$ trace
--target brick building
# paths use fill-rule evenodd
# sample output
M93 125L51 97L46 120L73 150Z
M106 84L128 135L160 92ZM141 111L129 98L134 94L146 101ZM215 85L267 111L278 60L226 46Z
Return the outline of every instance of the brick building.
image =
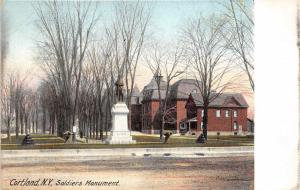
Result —
M236 93L225 93L220 95L214 100L210 103L208 113L208 124L207 128L209 134L215 134L219 132L221 134L242 134L248 131L247 124L247 113L248 105L244 98L242 94ZM198 93L191 93L186 104L187 118L180 122L180 126L181 132L196 133L201 131L202 129L203 103L201 95Z
M189 133L196 133L201 131L201 115L203 108L202 102L197 85L197 81L192 79L181 79L171 85L167 99L165 97L167 85L165 81L161 79L160 84L160 93L162 101L167 101L167 111L171 110L168 118L165 118L166 121L165 126L165 130L171 130L175 133L183 132L185 130ZM247 131L247 113L248 105L244 98L241 94L235 93L233 94L225 93L222 94L211 103L208 113L208 129L209 133L214 132L214 133L218 132L231 134L235 132ZM132 126L132 130L141 131L145 133L159 133L161 122L161 118L158 114L159 104L159 93L157 83L154 76L151 81L146 85L141 93L139 91L137 87L133 90L133 96L131 101L132 111L131 118Z
M159 108L159 92L157 83L155 77L153 77L151 81L145 86L142 92L143 97L142 102L141 110L142 116L142 127L141 131L147 133L158 133L160 128L159 121L157 113ZM161 99L164 100L165 99L166 89L167 85L165 81L161 80L160 83L160 89Z
M170 130L174 130L174 132L178 133L179 131L180 122L186 118L187 118L187 112L185 108L188 99L190 94L193 93L199 93L199 90L197 86L197 81L192 79L181 79L173 84L171 87L169 99L170 103L167 105L171 108L175 107L175 111L173 117L174 118L176 122L168 129Z
M161 80L160 85L161 98L163 101L167 101L167 109L170 113L168 118L165 118L166 122L165 127L166 130L171 130L175 133L179 133L179 124L182 119L186 118L186 111L185 106L187 101L189 97L189 94L193 92L196 93L198 92L196 81L191 79L183 79L174 83L170 88L169 95L166 100L166 96L165 98L167 85L165 81ZM149 84L146 85L143 90L142 111L142 131L148 133L159 133L160 125L160 118L158 114L159 104L159 93L157 84L155 78L153 77Z

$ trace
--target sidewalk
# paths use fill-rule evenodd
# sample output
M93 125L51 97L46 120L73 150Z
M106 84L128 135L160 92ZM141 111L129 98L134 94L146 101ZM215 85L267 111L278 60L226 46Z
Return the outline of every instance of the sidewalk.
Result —
M135 157L164 157L189 158L212 157L223 157L246 156L254 156L254 147L246 146L241 147L188 147L166 148L125 148L103 149L51 149L29 150L2 150L1 153L2 164L32 163L47 162L75 162L92 160L115 159L113 158L128 157L126 158Z

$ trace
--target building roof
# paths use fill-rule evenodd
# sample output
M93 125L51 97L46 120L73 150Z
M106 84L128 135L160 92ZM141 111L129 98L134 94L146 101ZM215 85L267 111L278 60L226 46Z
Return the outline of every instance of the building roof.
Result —
M152 90L158 89L158 86L154 76L151 81L144 87L143 91ZM160 88L161 90L165 90L167 85L167 83L162 79L160 82Z
M245 99L242 94L238 93L222 93L209 104L209 107L248 107L248 105ZM202 107L203 105L203 99L200 93L192 93L191 95L197 107Z
M159 100L159 95L157 82L156 81L154 76L151 81L145 86L142 92L142 97L143 101L155 100ZM164 99L165 99L166 89L167 87L167 83L162 79L161 79L159 88L160 86L161 98Z
M143 95L140 91L138 87L135 85L132 91L131 104L132 105L140 104L142 100L143 96Z
M132 91L132 97L142 97L143 95L140 91L138 87L135 85Z
M144 101L153 100L159 100L159 91L157 90L150 90L146 91L143 91L143 99ZM163 100L165 99L166 91L167 90L160 90L161 92L161 99Z
M172 85L170 93L170 97L173 99L188 99L188 98L191 93L199 93L199 90L198 85L196 80L192 79L182 79L176 82Z

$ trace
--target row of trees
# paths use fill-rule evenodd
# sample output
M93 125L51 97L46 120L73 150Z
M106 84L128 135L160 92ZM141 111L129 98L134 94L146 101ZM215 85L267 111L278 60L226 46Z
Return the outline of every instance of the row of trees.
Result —
M153 74L158 76L156 81L158 88L160 103L158 113L162 119L160 136L162 136L166 119L172 109L162 97L168 97L169 89L174 79L188 72L190 76L198 81L198 86L202 96L204 105L203 132L207 139L207 110L210 103L220 94L230 87L234 78L232 63L238 64L246 72L253 90L254 86L252 75L253 70L251 33L253 22L250 12L246 7L250 5L239 1L229 0L224 6L224 16L200 17L188 20L179 33L178 41L174 42L174 48L158 48L163 46L161 42L145 51L149 38L148 34L151 16L151 11L147 3L141 2L116 2L114 8L114 18L112 23L107 26L102 26L97 2L88 2L72 1L64 2L58 1L36 2L34 6L38 19L36 23L41 35L37 43L39 53L36 59L46 74L38 89L34 91L25 88L23 80L17 79L12 76L8 77L7 83L2 92L3 120L6 124L8 133L12 120L15 119L17 137L21 125L21 133L36 132L40 122L44 133L47 129L51 133L62 136L65 131L71 131L73 125L79 125L80 131L86 136L91 138L104 139L104 132L108 131L111 125L110 109L115 102L115 81L119 78L124 80L127 107L131 109L132 90L135 84L137 68L142 61L146 62ZM161 94L160 87L161 76L165 76L167 87L165 94ZM129 128L131 123L129 114Z
M38 59L47 75L44 84L45 93L49 104L45 104L45 108L49 114L50 121L53 126L56 126L58 135L62 136L65 131L70 131L72 126L74 126L77 119L80 130L88 137L103 138L103 131L108 129L110 125L110 108L114 102L114 84L117 78L123 79L125 84L126 98L127 105L131 104L132 89L135 81L136 72L144 46L146 32L150 18L150 11L144 3L140 2L116 2L115 7L115 19L111 25L100 28L99 19L98 2L66 2L51 1L38 3L35 9L38 16L38 27L43 38L37 43L40 51Z
M15 75L11 74L11 75L6 76L1 91L1 106L2 112L1 116L2 120L2 126L5 126L6 128L8 139L10 139L10 135L11 127L14 122L15 126L15 132L17 138L20 132L22 134L33 132L37 132L38 128L38 104L40 100L36 93L29 88L25 86L25 78L21 79L19 75Z

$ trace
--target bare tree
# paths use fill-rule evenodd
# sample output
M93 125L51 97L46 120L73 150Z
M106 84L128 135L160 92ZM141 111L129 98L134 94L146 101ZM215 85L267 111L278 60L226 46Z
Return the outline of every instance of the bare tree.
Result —
M9 75L7 78L7 80L3 85L1 91L1 115L2 121L6 127L7 134L7 138L10 142L11 140L11 134L10 136L11 125L14 119L14 93L15 83L15 79L13 75Z
M168 99L172 80L178 77L183 74L185 69L181 67L183 50L177 47L174 51L166 50L162 50L167 48L159 48L157 45L154 49L154 53L149 60L147 58L147 64L154 76L157 87L159 99L159 108L157 113L160 117L160 139L163 140L163 132L165 127L166 121L171 122L172 118L172 114L175 110L174 107L168 107L169 103ZM166 80L166 89L162 91L161 86L163 75L165 76Z
M235 57L235 61L242 69L246 73L249 80L250 85L253 91L255 86L253 78L254 64L253 51L254 47L253 40L253 32L254 22L252 12L254 1L252 0L244 0L240 1L228 0L227 3L222 3L225 8L225 15L228 20L228 32L231 33L235 37L231 40L226 38L231 44L230 48L232 52Z
M20 102L24 99L22 98L24 95L24 84L26 77L22 78L21 78L19 74L17 74L16 79L16 85L14 91L14 102L15 108L15 120L16 127L15 129L16 137L17 139L19 135L20 123L20 119L21 121L20 115L22 102Z
M55 0L39 3L35 8L39 20L38 20L37 25L42 35L42 40L38 44L40 51L40 59L43 64L43 67L48 74L55 87L58 98L60 101L58 109L61 109L60 114L57 121L59 122L59 135L61 136L64 130L70 130L72 124L74 126L75 121L81 77L86 55L87 48L96 23L98 19L96 2L71 2L73 1L64 2Z
M31 133L31 122L33 111L35 99L34 93L32 89L26 89L23 107L24 114L25 130L25 134L27 134Z
M132 90L135 84L136 70L144 47L146 34L148 27L150 19L150 10L145 2L138 1L134 2L122 1L116 3L115 9L116 15L116 20L113 25L111 34L112 34L114 45L114 57L115 63L118 69L118 74L120 77L125 79L125 83L127 98L126 102L128 106L130 111L128 119L129 119L129 129L131 129L131 123L130 119L131 109L130 103L131 105Z
M226 21L219 19L214 16L207 18L201 17L189 21L183 30L182 35L182 40L185 50L185 55L187 63L190 67L190 72L192 76L197 82L198 87L203 100L203 107L204 113L202 121L203 121L203 133L206 140L207 140L208 107L210 103L222 93L226 88L230 86L231 81L230 70L231 68L229 63L231 58L229 54L229 48L231 44L231 37L226 36L226 41L224 37L226 35L225 30Z
M49 104L49 101L51 101L52 97L49 96L53 95L50 93L50 89L47 83L45 83L40 87L42 88L40 93L42 94L39 97L40 106L42 111L42 133L45 134L46 132L47 113L47 110L50 111L50 108L48 106L51 104L55 103L53 102L52 102Z
M104 140L103 139L104 119L104 110L102 105L104 102L105 97L104 96L104 92L106 88L107 90L107 82L106 82L109 76L109 64L111 61L110 57L112 53L112 46L111 39L108 38L101 41L101 45L98 41L98 43L93 43L93 44L88 52L88 56L91 67L92 72L95 83L96 95L96 107L95 114L99 114L96 120L97 125L96 126L96 138L98 138L99 124L100 126L100 139Z
M57 94L55 90L55 87L52 81L48 81L50 80L48 77L48 80L43 80L36 92L36 101L34 102L35 112L35 124L37 129L38 125L39 109L42 113L42 119L41 126L42 126L41 130L44 135L46 131L47 119L48 117L49 125L49 133L54 134L56 127L55 127L57 115L60 115L59 108L60 104L58 103L60 102L58 98Z
M93 122L93 118L96 118L95 110L97 106L96 101L97 94L96 93L95 82L91 65L89 66L91 67L86 67L84 71L83 72L81 85L79 95L80 95L79 102L79 108L78 115L80 120L80 131L82 131L85 136L91 138L92 136L92 132L95 126L95 122Z

